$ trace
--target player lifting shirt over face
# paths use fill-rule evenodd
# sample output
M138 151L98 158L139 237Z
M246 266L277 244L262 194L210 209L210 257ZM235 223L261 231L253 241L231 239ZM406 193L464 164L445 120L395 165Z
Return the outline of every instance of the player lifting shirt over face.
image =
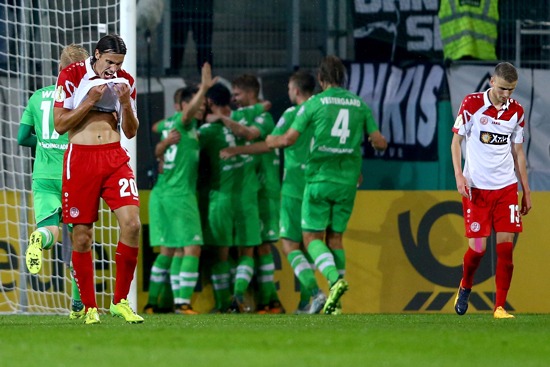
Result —
M73 236L73 263L75 275L86 310L85 324L100 323L96 302L92 249L93 224L98 218L99 202L101 197L116 215L120 228L120 236L116 252L116 279L114 297L110 307L111 314L122 317L129 323L143 322L143 318L135 314L126 300L137 262L140 224L139 213L139 198L134 174L129 164L130 158L128 152L120 145L121 131L130 139L135 136L139 125L136 109L136 91L134 78L121 68L126 54L126 45L120 36L111 34L99 39L91 58L82 63L76 63L63 70L58 77L55 96L54 122L57 133L69 133L69 145L64 158L62 193L63 221L74 225Z

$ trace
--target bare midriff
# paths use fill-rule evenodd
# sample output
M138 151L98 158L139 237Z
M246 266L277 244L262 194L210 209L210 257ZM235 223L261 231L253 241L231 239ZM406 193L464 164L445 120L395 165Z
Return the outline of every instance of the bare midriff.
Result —
M90 145L98 145L112 143L120 141L120 134L117 128L118 122L117 123L116 113L103 112L92 110L91 109L81 123L69 131L69 141L71 144Z

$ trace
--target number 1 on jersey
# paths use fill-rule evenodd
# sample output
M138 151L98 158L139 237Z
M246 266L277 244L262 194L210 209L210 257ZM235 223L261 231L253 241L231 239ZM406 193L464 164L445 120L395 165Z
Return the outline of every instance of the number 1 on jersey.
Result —
M349 109L340 109L338 115L334 124L331 130L331 136L340 138L340 144L345 144L347 139L350 135L349 124Z

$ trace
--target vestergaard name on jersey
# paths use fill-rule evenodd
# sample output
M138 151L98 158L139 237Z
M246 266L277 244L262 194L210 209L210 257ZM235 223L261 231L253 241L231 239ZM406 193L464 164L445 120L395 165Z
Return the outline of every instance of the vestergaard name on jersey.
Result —
M343 98L335 97L321 97L320 100L322 104L333 104L337 105L354 106L359 107L360 105L360 101L356 99Z
M493 133L494 132L481 131L480 134L480 141L485 144L494 145L504 145L508 143L509 136L508 135Z

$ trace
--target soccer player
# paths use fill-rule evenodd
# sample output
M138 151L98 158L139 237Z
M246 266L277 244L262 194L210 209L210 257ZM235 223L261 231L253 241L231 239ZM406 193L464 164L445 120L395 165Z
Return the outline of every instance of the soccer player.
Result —
M279 238L278 228L279 222L280 194L280 161L277 149L254 157L257 173L260 184L258 195L258 203L261 225L262 244L256 248L256 254L258 258L257 271L257 279L259 287L258 313L284 313L285 311L279 299L274 281L275 266L272 251L272 246ZM231 113L231 119L251 128L252 134L245 136L246 144L263 140L273 129L275 125L271 114L263 109L259 99L260 85L258 80L255 76L248 74L243 74L232 81L232 88L233 100L239 108Z
M56 131L61 134L69 133L69 143L64 159L62 192L63 222L73 224L73 251L72 256L75 276L86 311L85 324L100 323L95 294L94 269L92 255L93 224L98 218L99 202L102 197L116 216L121 230L115 256L116 274L114 296L110 306L110 314L121 317L131 324L145 321L132 310L127 299L138 258L140 222L139 213L139 196L134 174L129 164L130 156L120 143L122 132L128 138L135 137L139 125L136 108L136 89L133 77L121 68L126 55L126 46L121 37L110 33L99 40L91 57L83 63L76 63L61 71L58 77L55 98L54 121Z
M345 257L342 240L347 224L352 212L362 163L361 146L366 131L373 147L378 150L384 150L387 146L386 140L380 133L368 107L359 97L343 88L346 73L345 66L336 56L329 55L321 61L318 72L318 81L323 91L305 102L300 108L292 125L285 134L279 136L269 135L266 140L267 145L272 148L288 147L296 143L301 134L312 128L314 140L306 164L306 183L301 211L303 239L304 243L316 266L330 283L330 292L322 312L329 315L335 312L342 296L348 290L348 283L341 275L335 264L335 256ZM325 230L330 248L324 242Z
M161 122L158 127L166 138L159 143L167 142L164 147L163 171L151 193L149 210L150 214L150 232L151 246L161 246L161 252L154 264L151 275L153 279L161 265L161 261L168 264L172 261L171 272L171 281L176 313L191 315L198 313L191 308L191 298L199 276L199 260L203 238L196 194L199 154L199 145L197 129L198 121L204 118L204 98L208 89L215 83L216 79L212 79L210 65L206 62L202 68L202 81L199 89L188 87L182 91L181 111L172 117ZM169 145L171 131L177 131L179 138L177 144ZM159 267L154 266L159 262Z
M281 194L280 221L279 228L283 250L300 283L300 300L296 313L318 313L324 305L326 297L319 289L313 269L308 259L309 255L301 250L302 237L301 226L301 208L305 182L305 176L304 172L312 138L312 129L309 129L306 133L302 134L294 145L284 150L284 170ZM311 97L315 88L315 79L311 74L305 71L297 71L289 78L288 87L288 95L291 102L296 105L289 108L284 112L271 135L282 135L289 129L295 118L300 105ZM238 154L259 154L271 151L264 140L253 144L226 148L221 153L222 158L226 159ZM309 303L312 296L314 297L312 304Z
M254 262L248 251L261 243L259 216L257 202L257 193L259 186L254 170L254 162L251 157L234 157L228 160L220 160L220 150L230 146L235 146L237 138L225 124L224 120L229 118L231 111L230 105L231 93L226 87L218 83L211 87L206 94L209 113L206 123L199 128L199 140L204 159L209 172L209 197L207 219L203 229L205 233L205 243L217 247L218 259L212 269L213 284L216 301L216 308L222 312L226 311L231 307L231 311L238 312L248 311L248 307L244 305L244 296L254 272ZM230 283L229 247L239 246L241 252L239 257L233 295L231 300ZM248 129L242 125L241 129Z
M61 218L61 192L63 156L68 143L67 134L59 135L54 128L53 109L55 85L51 85L37 90L31 97L23 113L18 133L18 143L23 146L36 147L36 156L34 161L32 190L34 203L35 221L38 228L31 234L26 254L26 264L31 274L36 274L40 271L42 264L42 250L51 248L59 236L59 226ZM60 58L59 71L75 62L83 61L90 56L82 46L71 44L63 48ZM70 319L78 319L84 317L84 309L75 279L72 277L72 297Z
M518 79L517 71L513 65L507 62L497 64L490 80L491 88L484 92L469 94L463 100L452 130L454 134L451 145L452 158L457 188L462 197L466 235L469 245L463 260L463 274L454 303L456 313L462 316L466 313L475 273L486 251L487 239L493 228L496 233L496 247L497 259L495 279L496 285L496 299L493 316L497 319L515 318L504 309L513 274L513 235L522 231L521 216L528 214L531 208L531 200L526 167L526 159L523 149L525 120L523 107L515 100L510 98L517 85ZM518 178L522 188L521 208L518 207ZM463 171L461 144L464 139L466 144Z

